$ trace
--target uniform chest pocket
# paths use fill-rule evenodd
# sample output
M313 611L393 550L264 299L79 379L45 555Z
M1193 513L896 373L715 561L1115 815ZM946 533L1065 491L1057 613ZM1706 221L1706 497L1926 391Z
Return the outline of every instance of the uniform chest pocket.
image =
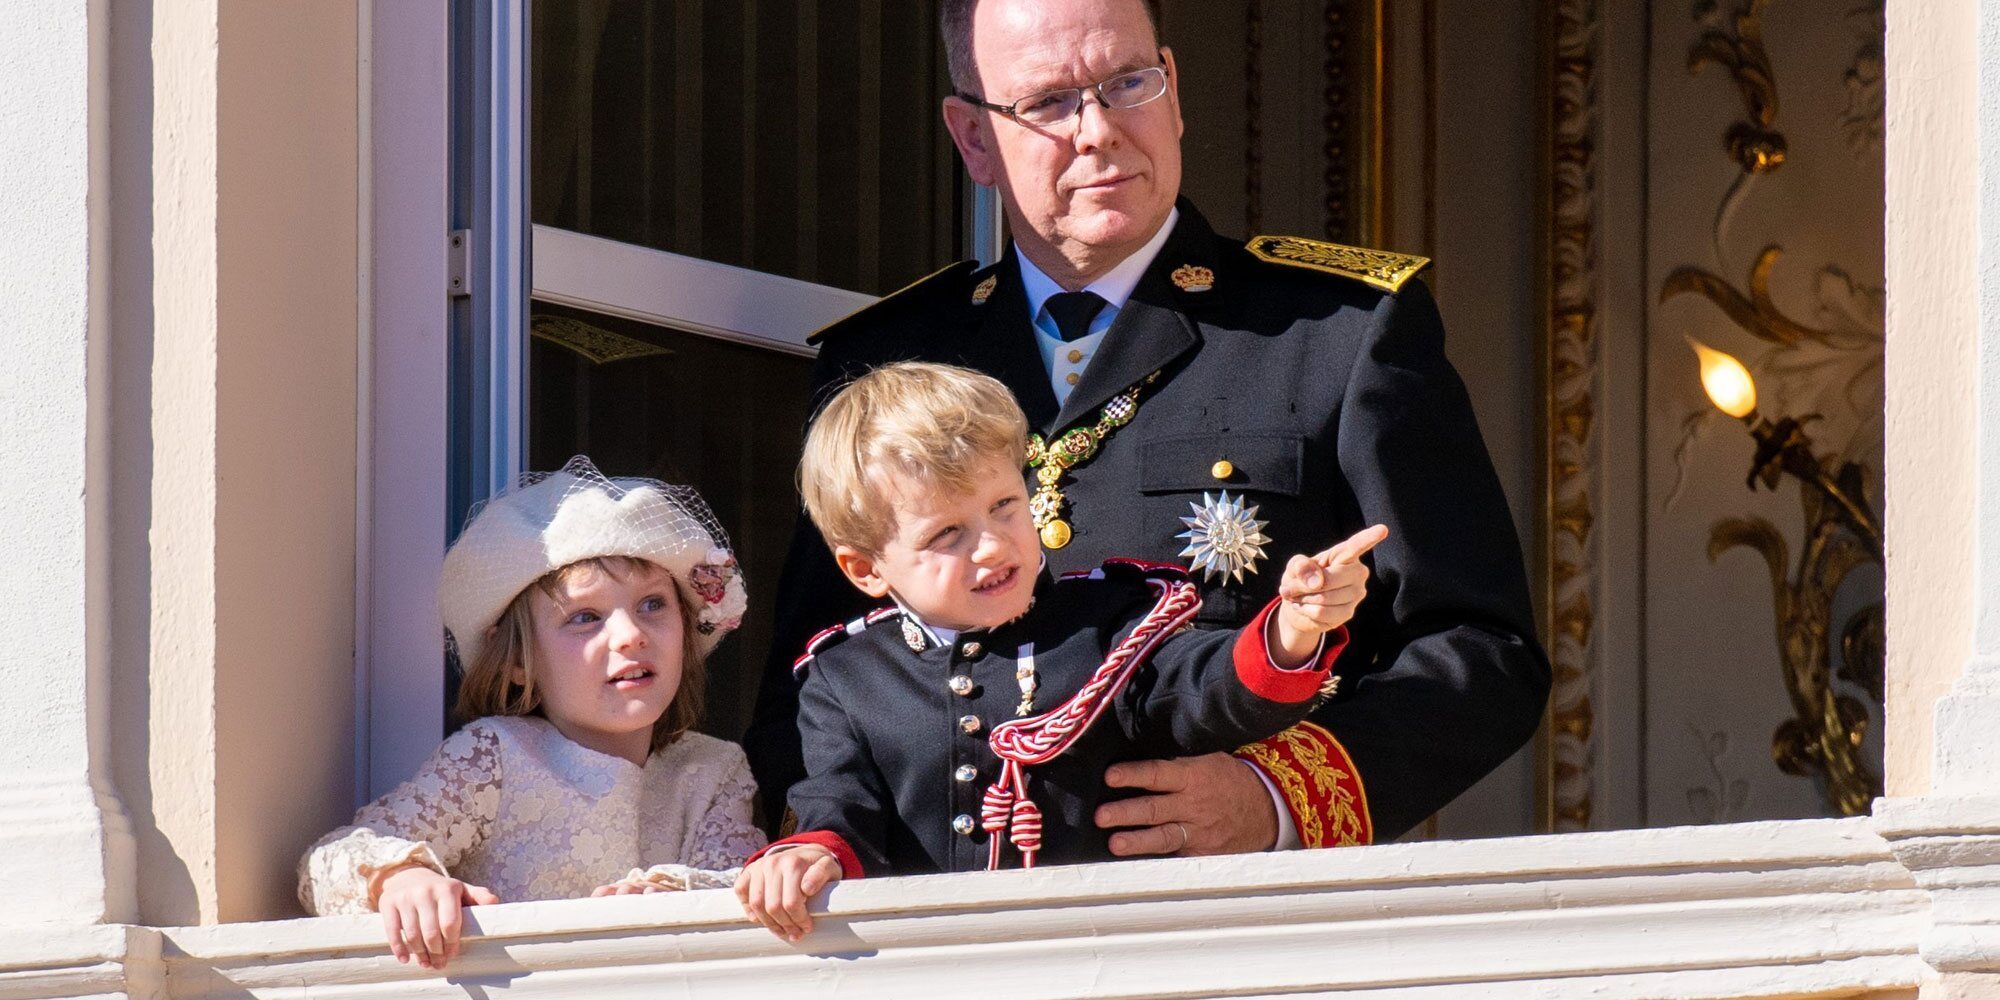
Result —
M1142 443L1140 455L1140 491L1145 494L1229 489L1298 496L1301 485L1304 456L1304 439L1300 434L1272 431L1246 431L1157 437Z

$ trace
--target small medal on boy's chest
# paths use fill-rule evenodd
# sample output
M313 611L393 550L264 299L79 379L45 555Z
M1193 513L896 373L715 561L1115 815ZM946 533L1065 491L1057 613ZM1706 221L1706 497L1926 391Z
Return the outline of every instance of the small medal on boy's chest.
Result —
M901 633L906 646L913 652L922 653L927 647L928 643L922 627L917 624L915 620L907 615L901 617Z

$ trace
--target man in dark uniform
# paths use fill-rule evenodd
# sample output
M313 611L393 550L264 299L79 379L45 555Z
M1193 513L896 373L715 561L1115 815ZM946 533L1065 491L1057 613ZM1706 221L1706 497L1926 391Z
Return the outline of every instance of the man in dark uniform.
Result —
M1286 237L1219 238L1179 192L1181 127L1176 69L1143 0L945 0L943 18L957 96L946 101L945 117L973 180L998 188L1015 242L996 266L954 265L821 332L818 392L883 362L923 358L990 372L1013 389L1046 447L1032 477L1050 568L1060 573L1123 557L1194 564L1203 578L1204 626L1239 626L1273 596L1278 574L1265 553L1314 552L1377 521L1389 526L1333 697L1303 725L1229 755L1114 766L1107 783L1157 792L1104 805L1096 820L1111 829L1114 854L1205 853L1387 841L1416 825L1506 759L1532 735L1548 694L1548 663L1536 640L1516 534L1462 385L1443 355L1443 327L1413 258ZM772 817L802 770L790 666L806 636L859 612L822 544L803 519L779 585L777 639L746 745Z

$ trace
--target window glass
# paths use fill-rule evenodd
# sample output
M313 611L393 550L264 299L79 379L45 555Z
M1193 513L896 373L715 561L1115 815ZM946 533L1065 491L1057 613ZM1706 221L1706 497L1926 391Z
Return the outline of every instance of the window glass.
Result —
M744 0L666 3L567 0L533 4L531 127L533 222L870 294L885 294L956 259L961 245L960 176L938 108L948 88L933 0L885 0L849 6L806 0Z

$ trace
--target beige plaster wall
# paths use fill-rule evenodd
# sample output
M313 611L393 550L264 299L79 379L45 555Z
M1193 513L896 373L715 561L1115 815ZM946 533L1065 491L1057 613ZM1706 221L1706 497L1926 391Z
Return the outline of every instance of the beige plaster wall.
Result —
M154 842L180 869L142 870L142 905L151 921L180 923L246 920L294 914L293 866L302 847L347 816L353 784L353 658L359 168L357 16L352 6L224 0L157 2L152 9L153 313L148 775Z
M1886 786L1889 796L1921 796L1931 787L1933 705L1949 688L1971 655L1974 579L1971 542L1975 529L1977 288L1977 75L1978 5L1972 0L1887 4L1887 292L1885 481L1888 560Z

